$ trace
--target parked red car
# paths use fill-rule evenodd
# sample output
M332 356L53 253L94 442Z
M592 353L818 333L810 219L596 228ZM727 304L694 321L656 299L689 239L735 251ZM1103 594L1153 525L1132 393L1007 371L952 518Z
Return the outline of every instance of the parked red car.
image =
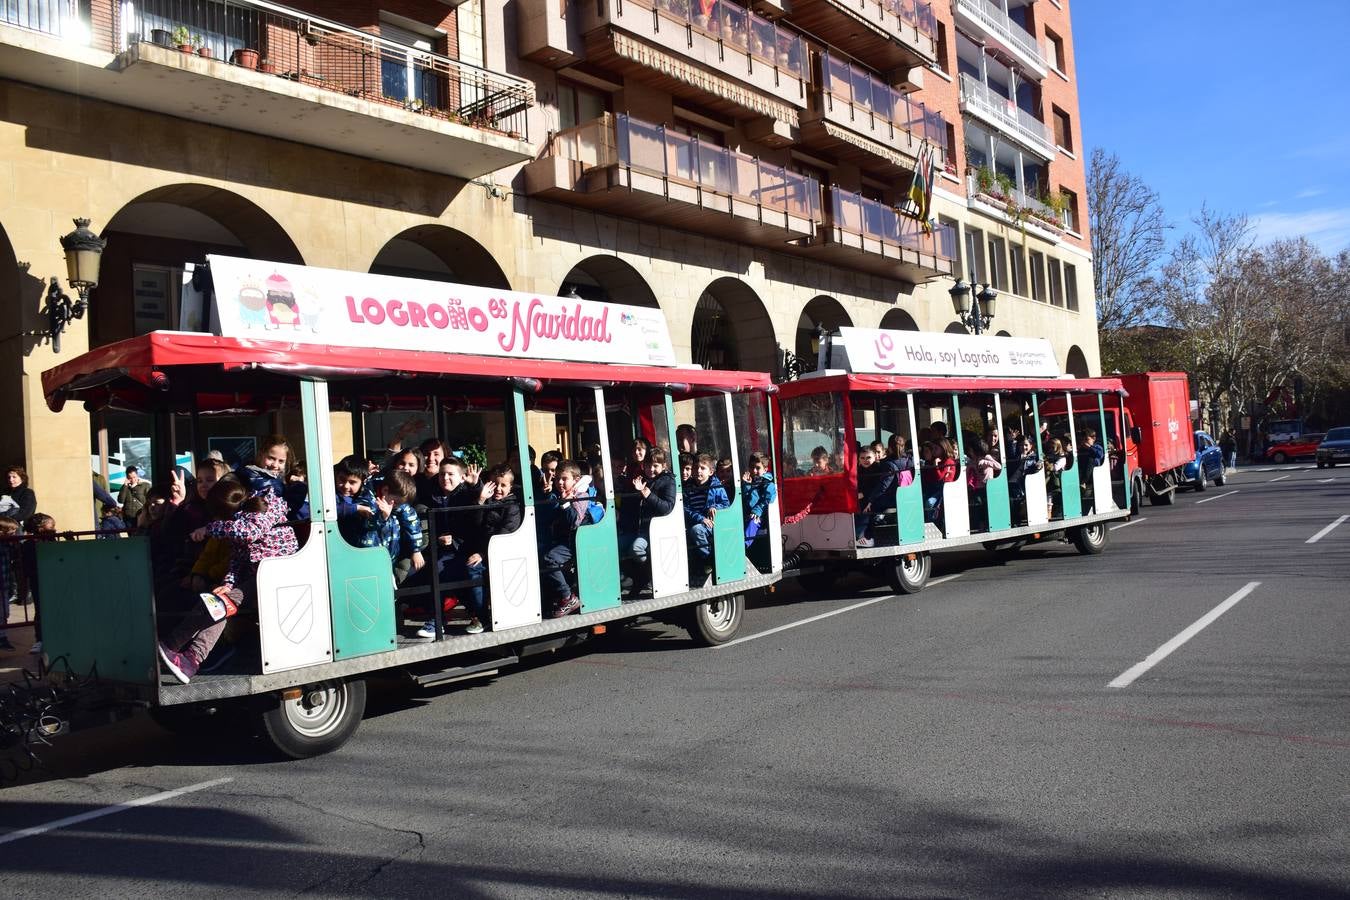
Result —
M1266 458L1274 463L1281 464L1287 461L1299 458L1314 458L1318 447L1325 435L1324 433L1306 433L1297 438L1272 444L1266 450Z

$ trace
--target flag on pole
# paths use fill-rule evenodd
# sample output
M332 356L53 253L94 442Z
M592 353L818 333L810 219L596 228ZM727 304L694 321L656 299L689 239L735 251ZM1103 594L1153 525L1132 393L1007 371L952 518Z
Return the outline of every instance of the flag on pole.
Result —
M930 216L931 202L934 185L936 159L933 146L926 140L920 148L909 193L909 197L915 206L916 216L920 221L925 233L931 233Z

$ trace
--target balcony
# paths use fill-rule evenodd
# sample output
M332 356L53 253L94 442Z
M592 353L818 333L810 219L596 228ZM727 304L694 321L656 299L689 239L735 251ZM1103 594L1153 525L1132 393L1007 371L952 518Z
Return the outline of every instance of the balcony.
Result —
M806 100L808 50L800 34L726 0L586 0L575 5L587 59L633 76L671 94L691 100L703 108L741 118L758 115L783 123L779 143L790 142ZM529 0L535 2L558 4L555 0Z
M226 128L245 131L467 179L534 157L526 138L526 112L534 101L533 85L526 80L489 71L440 55L418 50L300 12L254 0L214 0L210 2L145 2L112 5L112 27L88 44L0 13L0 77ZM69 6L35 0L23 7ZM175 44L183 36L191 42L186 53Z
M1015 187L1009 186L1008 178L995 175L987 168L982 168L975 173L967 176L967 204L970 208L1001 213L1010 222L1035 232L1052 241L1062 241L1066 229L1065 216L1044 202Z
M952 7L956 23L974 34L984 37L987 43L1017 59L1027 71L1039 79L1045 78L1049 71L1048 63L1035 37L1014 21L997 5L986 0L956 0Z
M926 140L939 150L937 165L941 168L945 162L947 138L946 122L941 115L890 86L864 69L828 52L820 53L821 75L813 90L810 107L803 117L802 140L805 145L828 151L841 161L854 163L864 170L884 172L893 177L905 177L912 173L920 148Z
M826 35L844 52L878 69L887 70L925 66L935 63L937 26L931 3L926 0L791 0L789 7L791 21L815 35Z
M954 231L948 226L935 226L931 232L925 232L920 221L900 214L891 206L864 198L833 185L829 191L829 218L821 230L823 242L807 248L812 256L842 266L915 283L921 283L935 277L952 275L955 271L956 241Z
M962 111L990 125L1048 162L1056 158L1056 150L1049 127L1029 113L1017 106L1015 102L1001 95L967 74L961 73L960 103Z
M620 114L608 115L554 135L542 157L524 168L527 195L682 229L717 238L768 247L781 247L785 242L812 237L822 219L818 182L749 156Z

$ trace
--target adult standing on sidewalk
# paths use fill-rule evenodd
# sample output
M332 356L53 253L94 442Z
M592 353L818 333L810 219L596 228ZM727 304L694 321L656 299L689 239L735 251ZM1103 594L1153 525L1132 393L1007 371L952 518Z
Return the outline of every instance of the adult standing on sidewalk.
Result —
M1219 442L1223 461L1226 468L1231 471L1235 471L1237 462L1236 457L1236 441L1230 430L1226 429L1222 432Z
M6 469L4 482L0 486L0 515L8 516L22 523L36 512L36 500L34 491L29 487L27 474L23 466L11 465Z
M128 466L125 471L126 480L118 495L118 504L123 510L125 520L129 523L134 523L147 501L150 483L140 478L138 467L134 466Z

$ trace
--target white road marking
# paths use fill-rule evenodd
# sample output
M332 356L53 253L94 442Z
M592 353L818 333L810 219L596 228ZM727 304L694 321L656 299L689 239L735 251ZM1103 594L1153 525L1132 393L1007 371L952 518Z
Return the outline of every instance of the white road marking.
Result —
M53 821L45 824L11 832L0 837L0 844L9 843L101 817L163 801L187 794L204 790L233 781L232 777L224 777L139 798Z
M1139 522L1146 521L1147 517L1137 517L1128 522L1118 525L1110 526L1109 530L1112 531L1120 529L1135 524Z
M1318 483L1323 483L1323 484L1332 482L1336 480L1335 476L1328 478L1324 479L1320 479Z
M1306 541L1305 544L1314 544L1324 537L1341 524L1350 519L1350 515L1343 515L1322 529L1317 533Z
M1286 474L1270 480L1268 483L1272 483L1280 481L1291 477L1291 474Z
M1240 490L1234 490L1226 493L1213 496L1200 500L1196 501L1197 505L1215 500L1238 493Z
M722 649L784 631L888 600L893 598L897 595L888 595L857 603L835 610L745 636L717 646L713 649ZM930 580L927 584L928 588L947 582L959 577L965 573L956 573Z
M1250 594L1261 582L1254 581L1248 583L1243 587L1174 637L1162 645L1144 660L1127 670L1107 685L1112 688L1123 688L1128 686L1135 680L1188 641L1233 606Z

